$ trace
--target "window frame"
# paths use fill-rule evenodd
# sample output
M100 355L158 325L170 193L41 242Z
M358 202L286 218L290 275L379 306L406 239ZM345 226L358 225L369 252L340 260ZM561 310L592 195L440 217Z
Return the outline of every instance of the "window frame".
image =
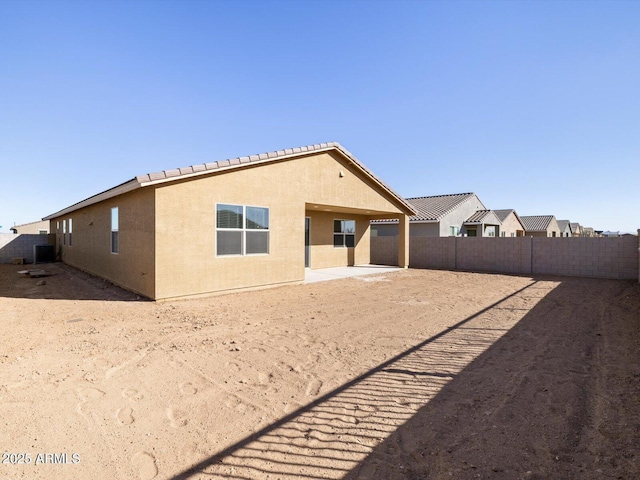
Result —
M68 246L71 247L72 247L72 241L73 225L71 216L68 220L68 227L69 241Z
M333 218L333 248L355 248L356 244L357 221L353 218L349 219L345 218ZM353 222L353 233L344 231L344 222ZM353 246L347 246L347 237L349 236L353 237ZM336 245L336 236L342 237L342 245ZM340 232L336 232L336 222L341 222L341 230Z
M215 205L215 257L226 258L232 257L261 256L270 255L271 240L270 235L271 230L270 226L271 222L271 218L270 207L258 205L250 205L242 204L217 202ZM218 208L221 206L240 207L242 219L240 227L218 227ZM219 253L219 232L239 232L241 241L240 249L240 253L231 253L229 254ZM266 233L267 237L266 246L266 252L259 252L247 253L247 235L255 232ZM247 224L249 220L247 213L249 208L261 209L266 210L266 218L267 228L248 228Z
M67 232L66 225L66 219L63 219L62 224L62 229L63 245L66 246L66 236Z

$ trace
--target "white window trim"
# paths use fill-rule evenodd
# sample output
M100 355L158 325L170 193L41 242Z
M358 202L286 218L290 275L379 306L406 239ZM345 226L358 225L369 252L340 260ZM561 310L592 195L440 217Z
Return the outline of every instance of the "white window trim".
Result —
M270 255L271 247L271 237L270 233L271 217L270 207L252 204L250 205L246 205L231 203L223 203L215 203L215 230L216 232L214 244L215 258L234 258L243 257L266 256ZM242 253L236 254L219 255L217 251L217 231L242 232ZM238 207L242 207L242 217L243 219L241 228L221 228L217 227L218 205L226 205ZM260 208L266 209L269 217L269 227L266 229L250 229L246 228L246 211L247 207ZM246 232L268 232L268 247L266 253L246 253Z

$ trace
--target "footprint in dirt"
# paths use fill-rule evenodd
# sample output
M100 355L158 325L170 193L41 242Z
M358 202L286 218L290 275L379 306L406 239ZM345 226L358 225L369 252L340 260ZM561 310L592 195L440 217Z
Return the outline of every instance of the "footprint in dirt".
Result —
M101 390L89 387L85 387L81 388L77 388L76 392L81 401L76 406L76 412L87 420L90 429L93 425L92 417L93 417L92 409L90 405L91 401L101 398L105 395L105 392Z
M147 452L143 451L138 451L131 459L131 461L136 468L137 469L140 480L151 480L158 475L158 470L156 464L156 460L154 456Z
M270 378L274 375L270 374L268 375L261 372L259 373L258 374L258 384L261 385L265 385L269 384L270 380Z
M103 397L105 394L105 392L101 390L89 387L84 388L78 388L76 391L80 399L85 402Z
M115 417L120 425L129 425L134 422L133 411L130 407L125 407L117 410Z
M135 389L127 389L122 392L123 397L134 401L138 401L144 399L144 395L137 390Z
M188 424L188 420L182 412L172 407L166 408L166 413L172 427L177 428L186 426Z
M322 381L318 379L313 379L308 383L306 391L306 395L309 396L317 396L321 389L323 385Z
M233 362L228 362L226 365L228 371L233 372L238 372L241 370L238 364L237 364Z
M179 389L181 394L186 395L195 395L198 391L196 387L193 384L189 383L184 383L179 385Z

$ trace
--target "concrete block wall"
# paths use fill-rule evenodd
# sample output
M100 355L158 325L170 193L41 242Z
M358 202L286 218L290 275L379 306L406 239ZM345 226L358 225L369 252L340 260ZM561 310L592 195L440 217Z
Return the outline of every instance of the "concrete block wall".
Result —
M0 236L0 263L11 264L15 258L22 258L26 259L26 263L33 263L34 259L33 252L33 247L37 245L51 245L49 237L54 237L53 235L31 234L8 234L2 233Z
M550 274L602 278L625 279L638 279L638 237L630 237L598 238L578 237L560 239L560 241L554 238L534 238L532 256L533 274Z
M456 269L456 252L455 237L410 237L410 250L409 263L410 267L415 268Z
M380 265L398 265L398 235L394 236L372 236L371 239L370 263Z
M516 274L531 273L531 238L521 238L455 237L457 253L456 265L457 269L473 271L491 271Z
M623 279L635 279L640 281L640 235L609 238L563 237L518 237L510 238L454 237L410 237L410 267L523 274L546 274L600 278ZM397 250L391 239L396 237L380 237L371 239L371 263L392 265L396 264L392 253Z

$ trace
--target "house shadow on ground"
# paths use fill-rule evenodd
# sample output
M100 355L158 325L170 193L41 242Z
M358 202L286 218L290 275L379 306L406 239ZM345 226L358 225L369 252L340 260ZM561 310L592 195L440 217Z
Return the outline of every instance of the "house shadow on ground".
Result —
M265 428L174 476L174 480L196 478L258 479L263 478L429 479L638 478L640 473L640 408L637 401L640 391L640 361L637 354L639 345L640 289L637 283L623 281L557 278L551 281L540 279L415 346Z
M14 265L0 264L0 298L48 299L61 300L95 300L118 301L149 301L145 298L121 288L101 278L92 275L60 262L20 265ZM27 274L20 274L19 271L44 270L43 276L32 277Z

